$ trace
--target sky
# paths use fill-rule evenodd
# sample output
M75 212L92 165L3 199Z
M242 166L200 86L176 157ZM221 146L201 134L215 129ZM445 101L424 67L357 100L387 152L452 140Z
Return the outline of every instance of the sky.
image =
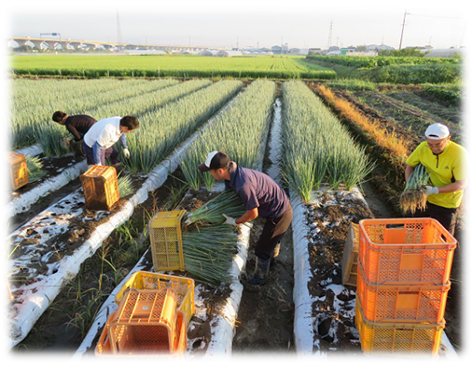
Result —
M435 48L444 48L466 46L468 41L467 1L452 0L448 1L382 1L364 0L352 1L340 0L324 1L310 0L264 1L234 0L170 1L156 0L151 2L142 0L128 1L102 2L85 0L69 5L64 1L39 1L23 1L7 5L5 29L7 36L24 36L39 37L41 33L60 33L62 39L76 39L117 42L118 38L117 25L117 14L120 21L120 33L123 41L135 43L217 47L270 47L277 44L288 43L289 47L315 47L325 49L329 45L343 47L373 44L384 44L399 48L404 13L407 12L402 47L431 45Z

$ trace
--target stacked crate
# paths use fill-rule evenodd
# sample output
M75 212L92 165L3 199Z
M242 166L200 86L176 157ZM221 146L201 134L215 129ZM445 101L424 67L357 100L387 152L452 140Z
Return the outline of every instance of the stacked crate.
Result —
M194 312L194 281L188 278L144 272L137 272L130 277L116 297L118 309L109 317L97 344L95 352L98 356L117 355L159 355L178 356L185 353L187 338L186 330L190 319Z
M438 352L445 323L444 318L447 296L450 286L449 278L456 241L437 220L429 218L408 218L406 219L370 219L360 221L356 313L356 323L360 336L362 350L367 353L431 353L435 356Z

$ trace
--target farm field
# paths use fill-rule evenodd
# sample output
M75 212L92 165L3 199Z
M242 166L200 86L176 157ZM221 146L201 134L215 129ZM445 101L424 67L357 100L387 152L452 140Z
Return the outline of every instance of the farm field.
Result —
M8 262L11 295L8 314L11 325L10 346L16 355L54 351L78 358L91 358L108 315L117 308L116 297L128 277L135 271L154 271L148 223L157 212L184 208L193 224L182 228L186 270L170 272L195 280L196 313L190 319L187 329L186 357L227 353L274 352L285 354L362 355L360 337L355 325L356 287L342 284L342 253L351 223L366 218L399 218L398 198L404 186L404 160L420 141L427 124L444 121L452 129L455 140L462 144L463 127L459 104L437 99L427 92L428 86L377 85L349 87L341 81L325 81L324 70L297 57L230 58L130 56L62 57L49 56L13 57L13 69L32 74L73 75L88 70L115 70L128 76L153 76L152 72L170 77L84 80L12 78L11 150L35 146L38 168L47 174L9 195L9 239ZM245 278L252 273L255 260L254 245L263 227L262 219L233 229L202 214L202 208L222 195L223 185L195 169L211 150L225 150L239 165L266 172L283 186L290 197L295 214L292 225L283 240L281 253L270 270L268 284L258 293L246 291ZM87 168L84 160L57 142L68 133L50 119L54 110L88 114L99 120L108 116L132 114L140 119L140 129L127 136L131 159L125 160L119 176L120 199L110 211L87 211L79 177ZM447 301L445 332L450 341L443 340L439 357L443 358L466 345L461 338L463 318L460 307L462 288L460 247L455 250L451 290ZM229 197L222 206L235 214L243 207ZM464 226L460 225L455 237L462 243ZM199 79L178 79L173 77L203 76ZM265 74L269 79L248 80ZM301 81L286 78L319 79ZM215 76L237 77L219 79Z
M177 77L224 77L255 78L260 77L289 79L290 78L320 78L327 79L335 77L334 71L323 67L306 62L304 57L296 56L225 57L185 56L98 56L38 55L33 57L25 56L12 56L11 62L13 72L22 75L51 75L74 76L93 78L103 76L133 76L164 77L168 76Z

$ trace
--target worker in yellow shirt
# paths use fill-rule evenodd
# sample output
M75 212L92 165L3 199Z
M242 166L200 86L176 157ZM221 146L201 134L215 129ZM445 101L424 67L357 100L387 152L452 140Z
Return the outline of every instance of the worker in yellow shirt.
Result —
M427 195L427 208L423 211L419 210L415 212L414 217L430 217L439 221L450 233L454 235L455 229L457 211L462 201L463 196L463 192L467 185L468 180L467 167L467 161L468 155L466 150L461 146L450 140L451 138L449 130L445 125L438 123L429 126L425 133L426 141L421 143L413 152L406 161L405 177L407 181L416 166L420 163L424 165L430 177L430 186L425 186L425 191Z

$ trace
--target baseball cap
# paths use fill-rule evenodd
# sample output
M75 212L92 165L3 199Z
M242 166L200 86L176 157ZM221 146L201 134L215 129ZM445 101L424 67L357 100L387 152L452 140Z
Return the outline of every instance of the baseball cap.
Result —
M222 152L218 151L211 151L207 156L207 157L206 161L198 166L198 169L203 172L206 172L212 169L212 170L220 168L227 168L228 165L230 161L230 159L228 155Z
M450 134L448 127L442 124L438 123L430 125L426 130L425 135L426 138L437 140L447 138Z

